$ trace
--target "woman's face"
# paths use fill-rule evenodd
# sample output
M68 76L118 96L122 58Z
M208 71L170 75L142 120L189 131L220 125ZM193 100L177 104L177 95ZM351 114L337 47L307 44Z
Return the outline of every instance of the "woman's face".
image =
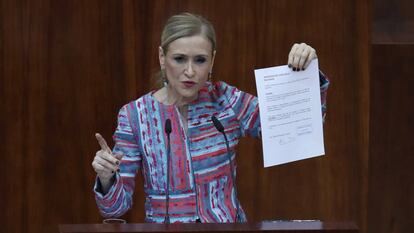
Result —
M177 98L184 100L191 101L197 98L198 92L205 84L214 62L215 51L212 53L212 44L208 39L200 35L180 38L174 41L169 44L166 54L160 46L159 53L159 57L161 69L165 69L165 73L168 80L168 90Z

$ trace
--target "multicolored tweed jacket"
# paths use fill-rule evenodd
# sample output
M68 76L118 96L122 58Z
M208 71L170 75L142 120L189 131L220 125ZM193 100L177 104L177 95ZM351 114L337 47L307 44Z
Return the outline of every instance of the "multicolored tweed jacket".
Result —
M131 207L136 175L140 169L144 178L146 221L160 223L164 221L166 206L167 137L164 130L165 119L171 119L172 124L171 143L171 162L169 182L169 213L171 222L194 222L198 217L203 222L234 222L238 200L235 194L225 141L222 134L218 132L211 121L211 115L216 116L224 126L230 145L232 162L235 168L235 149L241 137L247 135L255 137L260 137L260 125L258 101L255 96L245 93L223 82L212 83L207 82L205 87L200 90L198 99L188 106L188 132L185 132L178 110L175 106L162 104L155 99L152 92L122 107L118 116L118 125L113 137L115 144L112 152L124 154L120 167L120 172L116 174L114 184L106 195L101 195L99 179L97 178L94 189L97 204L103 217L117 217L122 215ZM329 82L321 75L322 114L325 114L326 92ZM241 220L246 222L246 216L240 206Z

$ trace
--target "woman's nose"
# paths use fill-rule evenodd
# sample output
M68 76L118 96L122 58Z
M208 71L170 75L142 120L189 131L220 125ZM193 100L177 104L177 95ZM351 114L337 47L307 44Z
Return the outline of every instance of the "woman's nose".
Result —
M189 77L193 77L195 73L195 69L194 71L192 62L188 62L185 72L185 74Z

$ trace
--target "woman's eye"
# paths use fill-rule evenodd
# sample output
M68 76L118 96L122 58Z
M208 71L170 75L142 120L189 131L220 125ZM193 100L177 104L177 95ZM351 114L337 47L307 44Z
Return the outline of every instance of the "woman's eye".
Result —
M181 63L185 61L185 58L181 56L176 56L178 57L174 57L174 60L179 63Z
M195 61L197 63L201 64L205 62L206 62L206 58L202 57L198 57L200 58L196 58Z

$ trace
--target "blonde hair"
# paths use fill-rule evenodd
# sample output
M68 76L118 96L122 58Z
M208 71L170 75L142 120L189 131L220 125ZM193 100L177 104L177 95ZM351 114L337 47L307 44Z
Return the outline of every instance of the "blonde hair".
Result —
M197 35L201 35L206 37L211 43L212 47L212 54L216 49L216 36L215 31L211 23L207 20L201 16L185 12L177 15L175 15L169 18L164 27L161 38L161 47L166 55L169 44L174 41L180 38L193 36Z

